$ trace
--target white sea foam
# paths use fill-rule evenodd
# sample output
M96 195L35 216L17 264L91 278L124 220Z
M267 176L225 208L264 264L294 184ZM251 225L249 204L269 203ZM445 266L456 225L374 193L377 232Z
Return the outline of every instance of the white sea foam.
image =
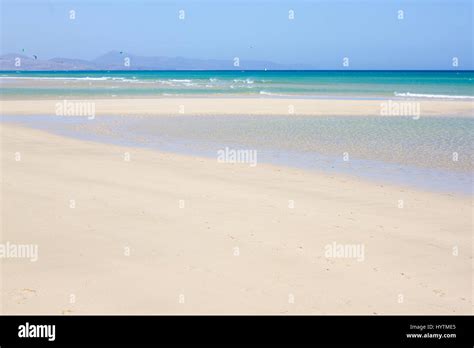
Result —
M276 96L284 96L286 95L275 93L270 92L262 90L258 93L261 95Z
M36 77L16 76L2 76L1 79L16 79L37 80L85 80L90 81L97 80L95 81L109 80L112 78L108 77Z
M233 82L238 83L253 84L254 84L254 81L248 78L244 80L242 79L234 79Z
M453 95L444 95L430 94L410 93L411 92L401 93L395 92L394 95L400 97L411 97L420 98L441 99L474 99L474 96Z
M135 78L129 79L122 77L91 77L87 76L83 77L50 77L42 76L38 77L30 76L0 76L0 79L13 79L36 80L57 80L90 81L120 81L138 83L150 83L142 80L138 80Z

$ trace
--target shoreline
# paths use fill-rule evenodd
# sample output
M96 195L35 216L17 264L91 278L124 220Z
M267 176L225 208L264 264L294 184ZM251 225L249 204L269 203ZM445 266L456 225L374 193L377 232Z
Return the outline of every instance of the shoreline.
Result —
M464 197L472 196L472 188L468 183L470 176L466 169L439 167L433 167L417 166L412 163L393 162L354 155L351 159L350 164L341 161L341 157L333 153L306 153L296 150L268 149L255 149L255 161L258 154L259 164L270 165L291 169L297 169L321 175L335 175L351 179L364 181L379 185L392 185L398 187L420 191ZM63 118L56 120L56 116L17 116L4 116L0 124L13 125L46 132L53 135L63 136L67 138L107 145L129 147L135 149L144 149L172 155L178 155L208 159L215 159L218 152L223 149L248 149L253 147L249 144L225 141L209 140L204 144L198 139L186 139L186 145L183 138L170 138L160 145L151 145L152 140L144 137L134 138L132 134L118 133L115 127L119 124L126 127L126 121L139 122L145 118L138 116L104 116L99 120L103 123L96 128L89 128L77 117L74 121ZM174 117L187 117L187 122L191 122L194 116L179 115ZM79 122L76 128L68 128L71 122ZM209 116L202 116L199 122L203 122ZM402 167L404 175L400 176L399 171ZM57 121L66 121L63 125ZM275 117L289 117L287 116L271 116ZM186 131L184 126L181 131ZM244 120L246 116L238 120Z
M168 97L164 98L138 98L134 99L116 98L103 98L93 99L68 97L63 99L48 99L0 100L0 110L3 115L55 115L57 103L72 102L80 102L93 104L95 115L138 115L142 116L153 115L252 115L270 116L281 115L314 116L377 116L390 117L394 116L425 117L443 116L448 117L474 117L474 101L432 100L400 100L392 98L377 100L342 99L314 99L270 98L231 98L227 97L217 98ZM419 111L419 115L410 111L412 105ZM393 104L397 107L387 110ZM400 108L409 107L404 111Z
M215 160L77 140L27 128L1 123L2 145L2 201L10 203L2 205L2 241L34 243L40 246L38 262L2 259L4 281L1 296L4 314L103 314L107 313L150 314L256 313L279 314L470 314L472 310L472 270L470 256L463 248L472 242L471 199L367 182L338 175L310 173L298 169L262 164L255 167L219 164ZM325 246L334 243L364 244L366 253L363 262L348 258L329 258L324 255ZM461 247L459 256L452 256L453 243ZM78 297L73 305L68 300L71 293ZM396 206L401 198L404 202L403 210ZM130 152L130 161L124 161L125 152ZM15 161L15 153L21 153L21 161ZM70 208L70 199L75 200L75 209ZM406 299L402 304L397 299L400 294ZM124 248L130 248L130 255L124 255ZM294 304L287 301L290 295L294 296ZM182 303L178 301L181 295L187 300Z

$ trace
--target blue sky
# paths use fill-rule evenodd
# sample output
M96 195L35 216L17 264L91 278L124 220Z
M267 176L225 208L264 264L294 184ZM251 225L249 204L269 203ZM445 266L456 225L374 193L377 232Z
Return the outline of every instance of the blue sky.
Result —
M36 54L41 58L61 57L91 59L111 50L117 50L145 56L161 56L209 59L231 59L236 56L242 59L265 60L286 64L305 64L317 69L341 69L343 57L348 57L351 69L452 69L452 57L458 57L459 69L473 69L473 0L339 0L311 1L307 0L279 1L258 0L246 1L183 0L179 1L110 0L64 1L28 0L1 0L2 53L20 53L23 48L26 55ZM185 10L185 20L178 19L179 10ZM75 10L75 20L69 18L69 10ZM288 19L289 10L294 10L295 19ZM399 19L399 9L403 11L403 19Z

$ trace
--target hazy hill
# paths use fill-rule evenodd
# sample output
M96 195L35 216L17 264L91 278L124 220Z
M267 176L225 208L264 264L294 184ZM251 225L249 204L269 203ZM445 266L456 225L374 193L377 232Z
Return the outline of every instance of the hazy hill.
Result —
M306 67L287 66L267 61L256 61L240 59L240 66L235 68L234 64L233 57L228 60L213 60L195 59L180 57L168 57L160 56L152 57L140 56L129 53L116 51L111 51L90 61L84 60L58 57L46 60L39 57L34 57L11 53L0 56L0 70L11 71L23 70L28 71L37 70L41 71L54 70L263 70L301 69ZM15 66L15 62L19 62L20 66Z

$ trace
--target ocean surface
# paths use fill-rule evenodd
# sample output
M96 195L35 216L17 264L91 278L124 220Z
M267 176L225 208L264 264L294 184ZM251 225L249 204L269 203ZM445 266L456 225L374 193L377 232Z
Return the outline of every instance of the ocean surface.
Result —
M473 186L474 119L459 117L428 117L415 120L410 117L355 117L245 116L173 116L167 117L103 116L90 120L85 117L37 116L3 116L0 121L19 124L79 139L133 147L143 147L157 150L218 159L218 152L225 149L254 151L257 156L257 164L266 163L288 166L328 173L341 173L377 182L404 185L430 191L466 195L471 195Z
M472 194L473 174L474 119L467 117L423 117L416 120L411 117L358 117L240 116L177 116L161 117L103 116L90 120L84 117L46 115L30 116L14 116L2 115L1 120L76 138L133 147L142 147L216 159L218 151L225 149L256 151L259 163L269 163L332 173L342 173L375 181L406 185L437 192ZM7 99L51 98L57 99L119 97L144 98L185 96L278 98L393 99L445 99L474 101L474 72L456 71L445 72L329 71L104 71L59 72L0 72L0 98Z
M30 97L55 98L81 97L86 98L113 97L221 96L289 97L312 98L385 98L389 97L402 98L474 99L474 72L470 71L421 72L413 71L93 71L75 72L54 71L50 72L0 72L0 98L26 98Z

